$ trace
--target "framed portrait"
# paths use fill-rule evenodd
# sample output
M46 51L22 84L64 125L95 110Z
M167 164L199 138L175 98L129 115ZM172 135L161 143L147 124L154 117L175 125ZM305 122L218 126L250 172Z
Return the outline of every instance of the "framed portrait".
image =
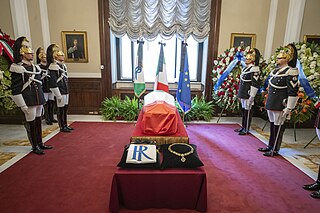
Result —
M230 45L230 49L231 47L235 47L244 46L244 47L251 46L249 47L254 48L256 44L256 34L240 33L232 33L231 36Z
M87 63L88 61L87 40L87 33L84 31L62 31L61 35L62 37L62 45L63 51L65 54L65 62L82 63Z
M311 43L313 42L320 45L320 35L304 35L303 40L305 42Z

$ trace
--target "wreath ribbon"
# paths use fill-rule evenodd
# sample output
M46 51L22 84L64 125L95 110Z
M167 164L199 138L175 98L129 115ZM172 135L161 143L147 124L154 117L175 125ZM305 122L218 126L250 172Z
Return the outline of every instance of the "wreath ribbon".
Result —
M244 67L246 66L245 63L244 53L242 52L238 52L237 51L236 56L233 61L229 63L229 64L225 70L221 75L220 77L214 86L214 91L217 91L219 87L220 87L227 77L231 72L233 69L238 63L239 62L241 63L242 67Z
M305 92L309 97L314 98L316 97L315 91L314 91L309 83L309 82L303 70L303 68L298 58L297 61L296 67L297 67L299 71L299 75L298 77L300 84L304 89Z

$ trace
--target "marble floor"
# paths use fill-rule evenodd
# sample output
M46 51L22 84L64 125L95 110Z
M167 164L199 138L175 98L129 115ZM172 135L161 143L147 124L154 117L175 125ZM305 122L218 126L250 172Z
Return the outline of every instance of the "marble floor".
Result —
M295 129L286 129L280 154L298 168L313 179L316 180L320 161L320 140L316 137L315 129L311 128L306 129ZM27 139L26 133L23 125L10 125L0 124L0 172L2 172L28 154L31 150L30 144ZM269 135L269 124L261 118L254 117L252 123L252 128L251 133L261 140L263 142L267 144ZM68 119L70 123L76 121L83 121L94 122L94 121L105 122L100 115L69 115ZM43 132L44 142L48 140L59 132L57 124L50 126L46 125L43 121ZM222 118L214 117L210 123L241 123L241 117L220 117ZM314 139L305 149L304 147L313 139ZM195 123L202 123L200 122L192 122Z

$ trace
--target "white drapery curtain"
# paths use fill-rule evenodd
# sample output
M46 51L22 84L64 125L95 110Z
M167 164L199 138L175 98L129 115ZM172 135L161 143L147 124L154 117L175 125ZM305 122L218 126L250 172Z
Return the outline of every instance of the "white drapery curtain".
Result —
M112 32L118 37L122 37L126 33L131 40L136 40L142 37L148 40L153 40L160 34L164 39L168 39L175 35L182 40L188 38L191 34L199 43L205 40L210 30L210 16L211 0L109 0L110 17L108 21Z

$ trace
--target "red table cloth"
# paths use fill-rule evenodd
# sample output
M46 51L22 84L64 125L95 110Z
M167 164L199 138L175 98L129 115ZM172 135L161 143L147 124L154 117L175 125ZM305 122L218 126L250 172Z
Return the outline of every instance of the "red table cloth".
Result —
M206 174L203 168L189 169L177 169L155 170L146 170L120 169L120 168L114 173L112 184L110 198L109 208L112 213L117 212L121 206L128 209L137 210L152 208L181 209L194 209L201 212L207 212L207 187Z

